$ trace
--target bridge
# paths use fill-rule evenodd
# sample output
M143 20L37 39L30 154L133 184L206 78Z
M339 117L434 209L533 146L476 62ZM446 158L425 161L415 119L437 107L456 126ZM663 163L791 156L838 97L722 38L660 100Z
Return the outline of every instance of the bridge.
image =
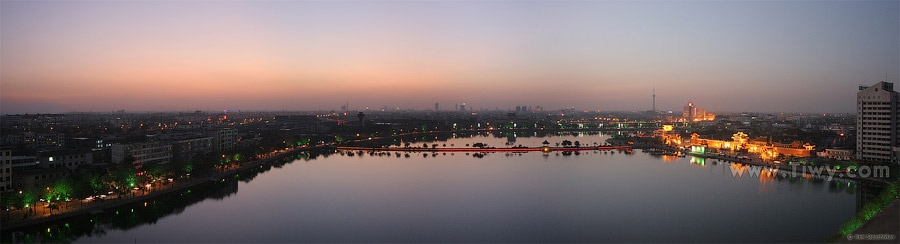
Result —
M542 152L547 153L555 151L579 151L602 150L631 150L633 146L610 146L588 147L548 147L524 147L502 148L385 148L363 147L337 147L337 150L348 151L377 151L410 152Z

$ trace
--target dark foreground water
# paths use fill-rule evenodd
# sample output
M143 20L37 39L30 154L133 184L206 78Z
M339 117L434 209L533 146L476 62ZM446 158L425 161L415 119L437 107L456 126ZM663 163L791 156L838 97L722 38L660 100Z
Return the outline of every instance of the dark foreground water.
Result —
M822 242L835 233L840 225L856 212L855 183L780 177L733 178L729 163L693 158L661 158L636 150L629 154L624 151L609 152L493 154L477 155L463 153L368 154L339 152L329 155L299 155L298 159L176 194L94 215L17 231L16 240L94 242L663 242ZM554 144L566 139L592 145L596 142L602 144L607 137L599 135L502 138L487 137L459 138L437 143L458 146L478 142L500 147L507 143L539 146L544 139ZM4 241L10 241L12 233L3 233Z

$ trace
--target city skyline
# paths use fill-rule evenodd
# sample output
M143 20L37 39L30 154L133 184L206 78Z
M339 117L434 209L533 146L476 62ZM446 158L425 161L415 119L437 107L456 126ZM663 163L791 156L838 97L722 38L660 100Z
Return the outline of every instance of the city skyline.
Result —
M806 112L853 113L857 87L882 81L897 82L900 64L900 16L897 1L773 2L490 2L129 2L111 1L55 2L2 1L0 52L0 109L3 114L104 111L276 110L337 110L349 100L352 109L391 107L426 109L440 102L443 111L453 109L449 105L467 103L470 109L506 109L521 105L541 105L550 110L574 106L578 109L612 111L650 111L652 90L655 86L657 110L678 112L690 101L712 112Z

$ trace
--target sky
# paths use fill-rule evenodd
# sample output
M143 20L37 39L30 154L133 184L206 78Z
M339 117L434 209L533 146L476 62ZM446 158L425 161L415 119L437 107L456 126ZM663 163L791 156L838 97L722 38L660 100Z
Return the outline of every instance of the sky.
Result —
M658 110L680 110L689 100L708 111L799 112L855 112L855 94L859 85L870 85L883 80L897 82L900 71L900 1L409 1L4 1L0 1L0 113L100 112L124 109L128 111L257 110L333 110L348 102L352 109L395 107L426 110L438 102L443 110L465 102L472 108L505 109L520 105L612 111L649 110L654 87Z

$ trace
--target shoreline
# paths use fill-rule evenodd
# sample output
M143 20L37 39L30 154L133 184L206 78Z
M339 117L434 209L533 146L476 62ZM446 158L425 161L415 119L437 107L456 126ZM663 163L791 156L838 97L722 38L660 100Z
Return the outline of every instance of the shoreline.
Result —
M321 147L314 147L300 148L285 152L275 156L250 162L245 165L207 176L197 178L185 183L173 186L167 189L154 191L145 195L132 197L124 199L110 200L110 202L98 203L98 205L85 207L56 215L39 218L6 222L0 227L0 231L4 232L23 228L87 214L92 214L104 211L108 209L151 199L171 193L189 189L201 185L228 177L255 167L271 163L275 161L300 152L307 151L325 149L330 146L325 146Z
M687 155L698 157L714 159L729 162L763 167L769 169L776 169L780 171L782 170L790 172L794 174L812 174L804 169L808 166L804 165L797 167L789 165L779 165L757 162L753 160L745 160L723 156L718 155L702 154L693 153L688 150L682 150L676 149L653 145L645 145L635 148L653 148L663 150L683 153ZM855 176L857 177L851 177L844 173L840 172L835 172L832 174L824 170L822 170L820 176L831 176L835 178L854 180L865 180L882 184L889 184L893 182L887 178L863 177Z
M85 207L54 215L30 219L18 220L3 222L0 226L0 232L4 232L19 229L87 214L91 214L104 211L104 210L155 198L161 196L174 192L185 190L207 183L227 177L261 165L269 164L274 161L304 151L320 150L332 148L337 149L337 144L333 145L324 144L312 147L298 148L283 152L277 155L271 157L250 162L241 166L208 176L199 177L188 182L180 184L174 185L170 188L163 190L159 190L140 196L133 196L129 198L112 200L92 206ZM416 132L404 134L387 136L346 142L342 144L371 141L408 136L414 136L423 134L446 133L470 133L504 131L520 131L525 129L477 129L473 130L439 131ZM555 130L531 129L535 131L594 131L611 130L609 129L569 129Z
M200 177L179 185L175 185L168 189L160 190L140 196L134 196L130 198L103 203L93 206L86 207L61 214L34 219L11 221L0 226L0 231L9 231L87 214L92 214L109 209L154 198L178 191L185 190L230 176L263 165L271 163L297 153L307 151L333 149L354 151L358 150L367 151L383 151L385 148L340 147L333 145L321 145L319 146L293 149L268 158L253 161L241 166L207 176ZM632 146L626 146L635 149L655 148L668 151L679 152L698 157L709 158L748 165L775 168L799 174L808 173L795 171L791 167L784 165L774 165L737 159L716 155L696 154L686 151L654 145L639 144ZM469 132L483 132L498 131L494 130L460 131L444 131L420 132L369 139L364 141L369 141L421 134ZM848 177L837 173L833 175L837 178L856 180L864 180L886 184L892 183L878 178ZM443 151L440 149L394 148L395 151L423 152L432 152ZM541 152L542 147L528 148L528 152ZM588 148L567 148L579 150L598 150L598 146ZM621 149L616 146L600 148L600 150L612 150ZM472 148L473 152L489 151L488 150ZM571 151L561 147L558 151ZM493 150L511 150L504 148L492 149ZM594 131L592 130L573 130L577 131ZM450 150L456 150L461 148L453 148Z

